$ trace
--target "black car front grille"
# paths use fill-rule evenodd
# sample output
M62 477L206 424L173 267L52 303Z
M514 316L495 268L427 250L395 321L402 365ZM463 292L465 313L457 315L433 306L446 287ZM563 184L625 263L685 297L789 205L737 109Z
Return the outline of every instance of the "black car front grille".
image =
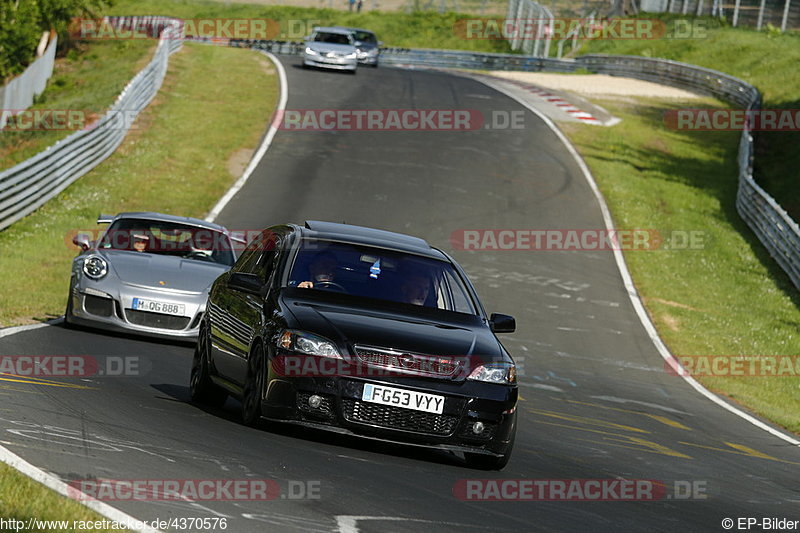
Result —
M110 298L104 298L86 294L84 297L84 309L89 313L98 316L109 317L114 314L114 300Z
M451 435L455 430L458 420L456 416L442 415L417 411L404 408L369 403L345 398L343 402L344 417L349 421L369 424L389 428L410 431L418 433L444 436Z
M148 327L175 330L182 330L186 328L190 321L191 317L176 316L158 313L155 313L130 309L125 309L125 314L128 321L133 324Z
M392 349L361 345L356 345L355 349L358 360L371 367L376 367L389 370L391 372L443 379L452 379L462 367L462 362L457 358L441 356L434 356L398 351Z

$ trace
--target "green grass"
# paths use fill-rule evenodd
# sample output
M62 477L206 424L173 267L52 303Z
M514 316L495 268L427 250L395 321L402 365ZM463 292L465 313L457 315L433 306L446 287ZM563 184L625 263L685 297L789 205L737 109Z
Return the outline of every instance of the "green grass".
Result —
M5 464L0 463L0 517L7 519L13 519L26 522L29 518L34 518L44 521L67 521L70 526L66 528L58 527L61 524L49 524L56 527L43 527L31 529L25 527L18 531L34 533L85 533L88 529L72 527L73 521L94 522L104 520L104 517L90 510L79 503L62 496L27 477ZM91 530L106 533L124 531L128 530L99 528ZM6 529L3 531L16 531L16 529Z
M639 55L677 60L722 71L741 78L757 87L763 95L765 109L800 109L800 33L790 32L782 35L773 31L758 32L752 29L726 27L717 21L705 18L709 30L699 38L685 39L586 41L580 52ZM757 150L755 164L756 181L776 198L795 220L800 220L800 189L797 185L800 173L800 132L763 132L756 135ZM642 14L642 18L655 18L650 14ZM714 137L717 133L707 133L704 137ZM665 18L674 21L674 16Z
M138 129L129 134L122 146L107 160L37 211L0 233L0 270L8 275L0 276L0 324L7 326L62 315L66 299L71 258L77 253L68 238L71 230L96 228L95 220L99 213L146 210L201 217L205 215L236 178L227 169L229 158L243 148L255 148L277 100L278 88L274 67L261 55L249 50L187 44L182 51L171 56L169 71L159 95L136 122Z
M30 109L35 110L77 110L100 115L112 105L124 87L151 58L155 42L144 40L98 41L78 43L65 57L57 59L54 73L45 91ZM5 131L0 134L0 170L8 168L31 157L62 138L67 136L74 131L52 129L40 131Z
M457 20L476 17L470 14L419 12L407 13L373 11L353 13L330 9L304 8L285 6L270 6L243 4L226 4L205 0L121 0L110 10L110 14L127 15L158 14L187 19L221 18L246 19L252 18L273 20L279 23L281 30L287 34L286 40L301 40L306 31L293 31L294 27L310 29L313 25L341 25L367 28L375 32L387 47L434 48L507 53L511 51L505 41L480 39L465 39L453 28Z
M624 103L618 100L597 102L623 121L601 131L595 126L570 124L561 125L587 162L608 203L618 228L653 228L665 235L674 230L703 232L703 249L683 250L627 251L625 256L634 281L662 338L675 355L796 355L800 346L800 295L735 211L738 132L709 133L669 130L663 126L663 111L688 107L718 107L723 104L709 100L665 103L641 98L637 103ZM795 433L800 433L800 381L795 377L750 377L742 378L700 378L707 387L728 396Z

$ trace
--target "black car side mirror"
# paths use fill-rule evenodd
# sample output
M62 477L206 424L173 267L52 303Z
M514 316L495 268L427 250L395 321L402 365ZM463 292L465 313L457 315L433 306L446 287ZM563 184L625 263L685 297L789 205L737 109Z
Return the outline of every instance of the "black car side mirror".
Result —
M263 284L259 276L255 274L236 272L238 273L232 273L228 280L228 287L232 289L251 294L261 295Z
M513 333L516 328L515 318L506 314L493 313L490 317L490 323L491 331L495 333Z

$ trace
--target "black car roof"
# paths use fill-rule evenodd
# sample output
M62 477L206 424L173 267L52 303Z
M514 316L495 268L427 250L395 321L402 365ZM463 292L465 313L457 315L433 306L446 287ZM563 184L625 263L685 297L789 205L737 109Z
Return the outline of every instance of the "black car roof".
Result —
M407 252L449 262L447 256L440 251L432 247L423 239L403 234L377 229L345 224L320 221L306 221L300 232L302 237L346 242Z

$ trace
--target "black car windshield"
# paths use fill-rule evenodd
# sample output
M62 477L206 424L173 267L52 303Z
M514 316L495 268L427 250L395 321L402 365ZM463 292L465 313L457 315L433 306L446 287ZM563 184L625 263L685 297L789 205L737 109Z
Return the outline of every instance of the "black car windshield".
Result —
M334 44L340 44L347 45L352 44L346 34L344 34L323 32L319 32L315 34L314 39L315 42L320 42Z
M455 268L449 262L401 252L366 246L318 240L305 240L298 252L289 276L288 286L347 294L362 297L471 314L477 314L469 292Z
M231 265L235 262L232 243L225 233L212 229L166 221L132 218L124 218L116 221L108 228L99 245L100 249L124 250L163 255L173 255L188 259Z
M376 37L373 33L364 31L354 31L353 36L355 40L364 43L377 45L377 41Z

